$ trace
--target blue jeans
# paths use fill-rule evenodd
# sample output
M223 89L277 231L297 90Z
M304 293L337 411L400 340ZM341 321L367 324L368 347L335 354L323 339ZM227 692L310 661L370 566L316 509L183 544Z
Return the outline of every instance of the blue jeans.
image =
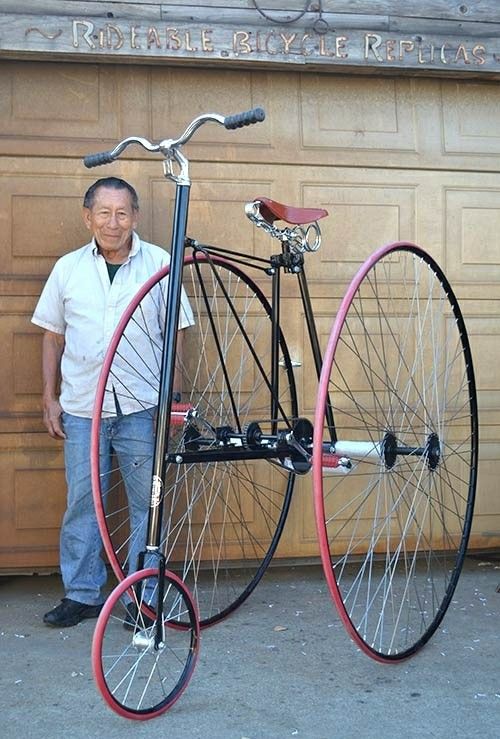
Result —
M104 599L102 590L107 580L107 573L102 554L102 544L93 503L90 470L90 445L91 419L63 413L63 426L66 436L64 448L67 488L67 509L63 519L60 541L60 564L66 597L90 605L100 605ZM137 413L102 419L100 441L100 469L103 474L111 470L113 452L116 456L124 477L132 528L134 535L130 540L128 553L129 573L137 569L137 557L145 547L150 495L154 438L153 419L150 411L142 411ZM109 474L104 474L103 480L109 479Z

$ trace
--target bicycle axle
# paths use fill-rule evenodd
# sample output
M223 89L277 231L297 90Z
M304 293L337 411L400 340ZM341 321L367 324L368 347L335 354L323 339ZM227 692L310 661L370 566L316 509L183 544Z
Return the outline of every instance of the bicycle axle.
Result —
M428 468L435 471L441 459L441 445L438 435L434 432L428 435L425 446L412 446L399 444L395 434L387 431L382 442L370 441L366 442L339 440L332 446L326 445L325 452L354 461L366 461L372 459L382 461L387 469L392 469L396 463L398 457L416 456L417 457L426 457Z
M237 461L259 459L277 460L296 473L303 474L311 470L313 426L308 419L300 418L295 421L292 428L278 430L274 433L265 433L258 422L251 422L240 432L234 430L230 425L211 429L209 434L203 434L191 424L187 427L184 434L184 443L185 451L168 455L167 461L176 464L188 464L200 462ZM392 469L395 465L398 457L425 457L430 470L435 470L441 459L441 444L436 433L429 434L423 446L410 446L399 443L394 433L387 431L381 442L341 440L323 443L323 467L328 471L348 472L356 462L373 460L384 463L386 469Z
M185 451L168 455L167 461L176 464L189 464L199 462L233 461L259 459L277 460L300 475L309 471L311 467L312 441L313 427L308 419L301 418L296 421L292 428L278 430L274 433L264 433L259 423L253 421L239 432L228 426L223 426L213 429L210 434L202 434L192 425L187 428L184 434L184 443Z

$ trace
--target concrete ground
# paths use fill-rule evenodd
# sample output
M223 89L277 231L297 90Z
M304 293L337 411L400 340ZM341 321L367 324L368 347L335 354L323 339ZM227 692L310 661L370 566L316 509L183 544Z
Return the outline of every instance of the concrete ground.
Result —
M0 578L0 735L3 739L62 738L76 739L146 737L241 739L272 739L277 738L327 739L420 737L494 739L500 735L500 557L468 557L454 599L439 630L423 650L410 660L396 665L379 665L357 649L348 638L329 598L320 567L272 568L246 604L224 622L203 632L200 659L186 692L167 714L146 722L129 721L114 714L103 701L94 684L89 657L94 621L88 621L66 630L49 629L40 619L62 596L59 576L21 576Z

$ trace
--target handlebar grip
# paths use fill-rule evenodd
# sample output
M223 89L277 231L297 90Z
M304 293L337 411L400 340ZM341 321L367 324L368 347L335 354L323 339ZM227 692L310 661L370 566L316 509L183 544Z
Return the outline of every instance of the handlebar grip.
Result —
M260 122L262 122L265 118L265 112L263 108L259 107L231 116L226 116L224 120L224 125L226 129L234 129Z
M102 165L111 163L114 159L110 151L105 151L107 152L102 152L85 156L83 160L84 164L87 168L91 168L96 167Z

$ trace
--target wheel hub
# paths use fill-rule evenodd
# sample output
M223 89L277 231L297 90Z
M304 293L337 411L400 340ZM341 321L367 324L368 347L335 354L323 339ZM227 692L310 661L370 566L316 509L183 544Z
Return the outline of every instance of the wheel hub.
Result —
M387 469L392 469L396 461L397 457L397 441L395 436L392 432L387 432L384 437L382 448L382 455L385 465Z
M414 456L426 458L429 469L434 470L438 467L441 456L441 444L438 435L434 432L428 435L425 446L421 447L414 447L399 445L395 433L387 431L385 435L381 447L381 455L385 465L386 469L392 469L397 461L398 456Z
M150 628L148 629L140 629L134 634L132 642L134 647L139 651L153 653L161 652L166 647L162 641L156 646L156 636L154 632L154 628Z
M426 449L427 462L430 469L432 470L436 469L440 461L441 451L441 447L438 435L435 432L429 435L427 442Z

